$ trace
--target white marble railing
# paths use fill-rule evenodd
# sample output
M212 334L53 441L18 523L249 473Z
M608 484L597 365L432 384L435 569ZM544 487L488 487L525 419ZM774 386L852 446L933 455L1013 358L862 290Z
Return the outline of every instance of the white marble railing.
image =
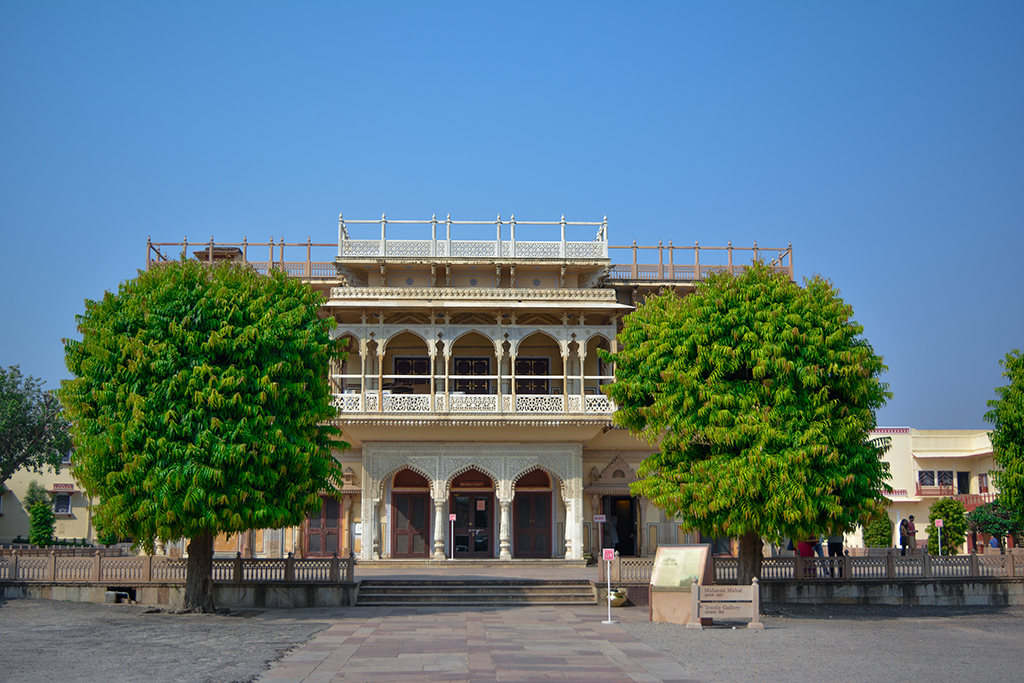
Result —
M477 240L394 240L360 239L356 240L342 239L339 244L339 256L352 258L367 257L449 258L518 258L523 259L608 258L608 247L605 241L580 242L576 241L533 241Z
M568 407L565 396L557 395L509 395L465 394L451 393L448 398L450 405L445 408L445 394L383 394L382 407L376 392L365 394L335 394L333 404L340 414L372 414L376 413L403 414L457 413L466 414L505 414L510 413L544 415L566 414L611 415L615 410L615 404L605 396L568 396Z

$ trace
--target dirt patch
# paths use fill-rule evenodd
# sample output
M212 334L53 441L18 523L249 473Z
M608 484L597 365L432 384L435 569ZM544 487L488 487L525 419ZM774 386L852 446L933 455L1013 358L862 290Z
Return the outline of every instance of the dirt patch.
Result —
M232 683L253 681L286 653L324 630L329 624L312 620L273 617L256 610L234 612L228 615L147 613L148 608L135 605L78 603L38 600L0 600L0 659L3 663L0 679L25 683L48 683L54 680L128 682L146 680L191 683Z

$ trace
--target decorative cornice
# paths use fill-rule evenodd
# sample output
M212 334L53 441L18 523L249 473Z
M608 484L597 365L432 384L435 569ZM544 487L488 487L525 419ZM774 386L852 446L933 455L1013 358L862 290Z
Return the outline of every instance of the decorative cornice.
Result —
M361 299L390 300L403 299L430 300L437 299L448 300L452 299L473 300L583 300L615 303L616 298L615 290L595 288L580 289L576 288L556 289L528 289L522 288L512 289L464 288L362 287L333 287L331 291L331 299Z
M524 427L604 426L611 423L611 417L587 419L507 419L498 418L492 419L468 418L464 419L454 418L425 419L421 418L357 418L353 416L342 419L338 418L327 422L335 427L360 426L387 427L503 427L507 426Z

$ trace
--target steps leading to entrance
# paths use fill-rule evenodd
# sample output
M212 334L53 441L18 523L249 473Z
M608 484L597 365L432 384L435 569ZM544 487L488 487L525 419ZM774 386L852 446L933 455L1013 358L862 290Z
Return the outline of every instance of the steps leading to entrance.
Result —
M386 580L364 580L359 583L356 602L357 606L378 605L538 605L597 604L597 597L593 584L586 580L574 580L528 581L524 580L462 581L425 580L421 581Z

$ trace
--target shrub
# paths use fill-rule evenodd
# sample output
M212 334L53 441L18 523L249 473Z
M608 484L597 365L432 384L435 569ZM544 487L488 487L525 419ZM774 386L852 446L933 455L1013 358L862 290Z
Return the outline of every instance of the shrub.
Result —
M41 546L45 546L52 545L54 540L55 517L51 507L49 501L39 501L29 509L30 523L29 542L34 545Z
M863 539L866 547L883 548L893 547L893 524L890 518L887 516L877 517L866 525L863 531Z
M951 498L944 498L932 505L929 514L929 523L927 528L928 538L927 545L928 553L934 555L957 555L960 546L964 543L968 524L965 509L962 503ZM941 531L942 542L941 553L939 548L938 529L935 525L935 519L943 519L943 525Z

